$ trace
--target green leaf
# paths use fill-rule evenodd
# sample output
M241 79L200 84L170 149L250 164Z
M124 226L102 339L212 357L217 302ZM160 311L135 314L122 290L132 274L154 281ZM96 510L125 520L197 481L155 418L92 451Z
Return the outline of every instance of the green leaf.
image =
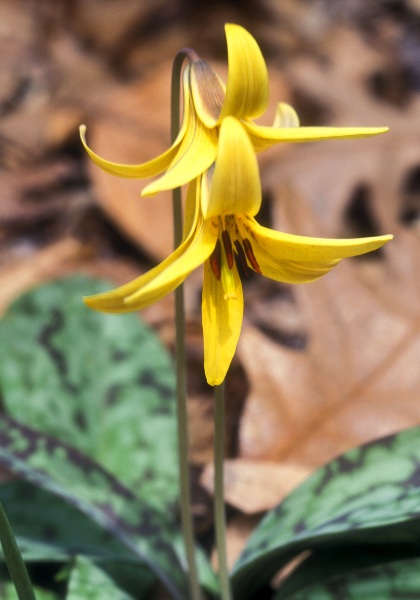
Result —
M0 484L0 499L5 507L20 549L25 561L53 561L64 562L78 554L101 562L101 566L108 572L115 574L115 564L119 575L123 575L135 589L137 598L148 592L154 579L149 570L127 547L108 531L99 526L87 516L60 498L24 481L14 481ZM217 593L217 580L203 552L197 547L197 557L202 585L213 594ZM177 534L174 538L174 545L180 555L184 552L181 538Z
M144 500L140 500L127 488L108 472L92 460L71 447L51 437L36 431L3 415L0 419L0 464L23 479L61 498L82 512L112 534L139 558L143 560L168 588L175 598L183 599L186 594L186 575L175 544L177 534L172 527L172 520L164 516Z
M419 439L420 428L417 427L351 450L319 470L265 517L252 535L233 571L232 578L235 595L242 600L252 597L256 591L264 586L281 567L305 550L332 550L338 547L381 547L391 543L403 555L414 543L416 555L420 555L420 451ZM381 562L380 552L377 556L377 563Z
M106 574L103 570L87 559L78 557L71 572L66 600L102 600L106 599L119 600L133 600L133 596L129 595L118 587L113 579Z
M13 584L10 583L0 582L0 600L17 600L16 591ZM37 600L58 600L58 596L54 593L50 591L38 587L34 587L35 591Z
M338 600L344 599L349 600L411 600L420 598L420 558L414 558L405 560L395 561L329 578L321 583L307 586L301 591L291 595L285 595L281 588L272 600L282 600L286 597L290 600Z
M23 557L27 563L32 561L67 562L76 555L84 556L96 561L100 561L101 567L108 572L117 574L120 587L130 589L134 587L136 591L136 598L146 597L155 578L150 571L130 550L108 531L100 527L87 516L58 497L24 481L13 481L0 485L0 497L3 503Z
M169 355L152 331L135 315L106 315L88 309L82 302L82 296L108 288L110 284L85 277L73 277L44 285L24 295L14 303L0 323L0 382L4 405L8 414L20 422L54 436L74 446L104 466L138 494L146 498L157 508L169 514L178 498L178 481L176 427L175 376Z
M377 573L378 577L386 577L388 564L396 562L400 566L406 561L416 560L419 553L418 544L379 544L347 545L315 550L300 564L282 584L276 596L284 600L294 598L296 593L300 593L303 589L322 588L327 585L329 581L342 581L353 580L355 575L359 573L361 579L368 577L367 573Z
M83 511L103 527L124 538L124 544L147 561L151 556L159 575L159 553L153 550L161 535L162 554L167 554L166 566L175 572L174 582L183 578L177 557L169 560L169 554L183 555L174 505L178 498L178 483L174 375L169 355L151 331L134 315L105 315L86 309L81 300L82 295L98 292L110 285L83 277L76 277L46 285L25 295L14 304L0 324L0 334L4 342L0 347L0 382L7 411L31 427L25 429L17 420L3 423L6 439L2 462L27 479L51 491L80 509L77 500L82 488ZM127 490L116 478L113 483L103 475L95 462L93 470L84 455L75 453L70 448L36 432L33 426L77 447L104 465L142 498L141 502L133 495L127 500ZM215 578L207 560L199 550L201 580L207 589L215 590ZM26 552L50 554L51 548L42 536L26 542ZM153 536L144 548L131 538L131 521L141 537ZM112 514L102 520L107 508L104 498L108 499ZM162 512L161 516L155 514L156 508Z
M135 555L111 533L101 527L78 509L64 501L59 497L25 481L15 480L0 485L0 498L7 514L14 533L19 542L19 546L25 561L64 561L77 555L85 555L97 560L137 561Z

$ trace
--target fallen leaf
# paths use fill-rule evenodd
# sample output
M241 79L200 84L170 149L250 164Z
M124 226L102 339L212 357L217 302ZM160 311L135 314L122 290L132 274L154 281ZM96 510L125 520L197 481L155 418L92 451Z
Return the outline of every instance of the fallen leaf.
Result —
M246 515L238 515L231 519L227 524L226 547L228 565L229 569L233 568L235 563L242 551L246 543L259 521L259 517ZM213 567L217 572L218 568L218 560L217 553L214 549L211 559Z
M249 325L244 328L238 351L251 382L251 391L245 406L240 427L240 456L247 459L279 461L283 466L294 465L313 470L348 448L419 423L420 415L417 393L420 382L418 359L420 348L420 332L419 291L417 285L409 288L411 311L401 311L401 288L392 287L392 278L400 271L397 265L403 258L402 247L409 248L407 241L411 238L412 255L407 258L405 278L415 277L416 232L405 232L404 243L398 244L400 230L396 230L396 243L390 242L383 251L384 258L367 268L360 259L344 261L325 277L311 284L293 287L293 292L301 312L307 343L304 349L292 349L268 339L262 332ZM307 233L309 209L295 196L290 212L295 223L300 220L299 233Z
M224 464L224 471L225 501L234 506L246 514L253 514L265 511L275 505L305 479L310 474L310 469L297 464L282 464L266 461L239 459L226 460ZM208 492L214 493L214 469L212 464L207 464L203 471L200 482Z
M59 277L75 270L75 264L80 264L81 259L86 257L89 250L77 240L70 238L66 238L25 259L14 261L0 270L0 314L3 314L9 305L15 298L29 289L45 281Z

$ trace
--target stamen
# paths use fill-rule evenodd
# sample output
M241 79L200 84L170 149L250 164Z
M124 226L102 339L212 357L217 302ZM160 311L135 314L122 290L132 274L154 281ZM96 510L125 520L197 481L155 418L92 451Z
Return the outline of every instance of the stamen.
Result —
M243 277L247 278L251 275L251 271L247 263L246 256L243 248L239 240L235 240L234 243L236 250L234 256L237 268L239 272Z
M216 243L215 247L209 259L211 268L214 274L219 281L221 278L221 246L219 238Z
M254 254L253 251L251 243L248 238L243 238L242 243L243 241L243 247L247 258L253 270L260 274L262 274L262 272L258 264Z
M227 230L223 230L222 233L222 239L226 257L229 269L233 268L234 261L232 245L231 239L229 234Z

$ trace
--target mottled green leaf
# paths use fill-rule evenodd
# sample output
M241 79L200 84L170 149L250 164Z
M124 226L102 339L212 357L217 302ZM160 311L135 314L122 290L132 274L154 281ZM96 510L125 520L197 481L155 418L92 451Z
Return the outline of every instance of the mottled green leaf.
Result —
M88 309L82 302L82 296L106 289L110 284L84 277L73 277L44 285L24 295L14 303L0 323L0 383L4 404L8 414L23 423L52 435L74 446L104 466L142 497L147 497L153 506L170 513L178 496L178 483L175 404L175 376L169 355L152 331L135 315L106 315Z
M376 441L346 453L319 470L277 507L268 513L254 532L233 571L233 584L236 596L242 600L252 597L255 592L269 581L274 574L291 559L305 550L332 549L345 546L382 547L391 543L404 554L408 544L420 556L420 443L420 428L416 427L405 432ZM382 562L379 553L377 563Z
M4 505L24 559L28 562L35 561L55 561L64 562L78 554L101 562L101 566L108 572L116 572L125 579L135 588L137 597L141 596L142 592L147 593L154 579L149 571L127 547L108 531L102 528L87 516L60 498L24 481L17 481L0 484L0 500ZM197 556L202 586L213 593L217 593L217 581L203 552L197 547ZM182 555L182 540L177 534L174 538L175 549Z
M178 482L174 380L174 374L169 356L152 332L133 315L103 315L87 309L80 300L83 295L97 292L108 285L82 276L49 284L26 294L12 306L0 324L0 383L8 412L18 418L10 428L6 421L3 428L7 432L3 460L28 480L51 490L75 505L78 497L89 500L82 510L92 517L88 503L93 503L96 522L112 531L112 521L117 514L116 535L120 535L119 526L133 525L139 535L153 537L156 546L162 532L162 554L175 552L180 557L179 530L167 534L177 516L174 506L178 496ZM142 514L135 514L135 499L127 500L125 487L115 480L109 493L109 481L95 468L103 464L140 497ZM32 427L40 429L86 452L98 462L92 470L85 457L62 444L38 434ZM215 579L208 562L199 550L202 584L209 589L215 589ZM35 553L51 551L44 537L37 537L25 551ZM177 574L175 580L183 578L176 559L166 561ZM124 543L138 551L137 545L126 529ZM111 521L102 519L100 508L107 514L107 502L111 508ZM155 508L162 510L162 517L155 515ZM29 425L29 429L20 426L20 421ZM120 508L128 502L130 510Z
M366 573L380 573L382 568L385 578L387 571L387 565L394 563L401 565L406 561L417 560L419 552L418 543L411 544L387 543L378 545L365 543L361 545L350 545L336 546L313 550L300 565L292 571L291 575L282 583L277 595L283 600L294 598L296 593L317 587L323 588L330 581L342 581L353 580L356 573L362 580Z
M0 419L0 464L25 480L51 493L55 494L82 512L112 534L138 557L142 559L163 582L171 592L175 598L184 599L186 592L186 575L175 545L176 533L172 527L172 519L167 519L144 499L140 501L134 494L107 471L92 460L73 448L45 434L40 433L3 415Z
M61 498L25 481L15 480L0 485L0 499L5 509L14 533L19 542L19 546L25 561L36 561L45 560L62 561L73 557L77 554L89 556L95 559L107 560L136 561L136 556L110 532L100 526L94 521Z
M27 563L35 561L66 562L76 555L85 556L100 562L102 568L108 572L117 573L120 587L135 588L137 598L146 597L155 578L150 571L127 547L108 531L98 525L86 515L58 497L24 481L17 480L0 485L0 498L5 508L24 559Z
M133 596L129 595L118 587L113 579L108 576L103 570L87 559L78 557L71 572L66 600L103 600L107 599L114 600L133 600Z
M311 585L296 593L285 596L281 589L272 600L282 600L286 598L290 600L345 600L413 600L420 598L420 558L415 558L392 562L332 577L319 584Z

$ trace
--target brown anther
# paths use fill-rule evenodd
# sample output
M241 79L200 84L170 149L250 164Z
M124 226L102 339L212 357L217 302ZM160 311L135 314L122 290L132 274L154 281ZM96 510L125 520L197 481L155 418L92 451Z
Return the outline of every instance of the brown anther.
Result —
M219 238L216 243L215 247L209 259L211 268L214 274L219 281L221 278L221 246Z
M246 278L250 277L251 271L247 263L246 256L243 248L241 244L238 240L235 240L234 243L236 250L234 256L237 268L240 275Z
M222 239L226 257L229 269L233 268L234 261L232 245L231 239L229 234L227 230L223 230L222 233Z
M251 243L248 238L244 238L243 241L243 247L247 258L253 270L260 274L262 274L261 270L254 255Z

